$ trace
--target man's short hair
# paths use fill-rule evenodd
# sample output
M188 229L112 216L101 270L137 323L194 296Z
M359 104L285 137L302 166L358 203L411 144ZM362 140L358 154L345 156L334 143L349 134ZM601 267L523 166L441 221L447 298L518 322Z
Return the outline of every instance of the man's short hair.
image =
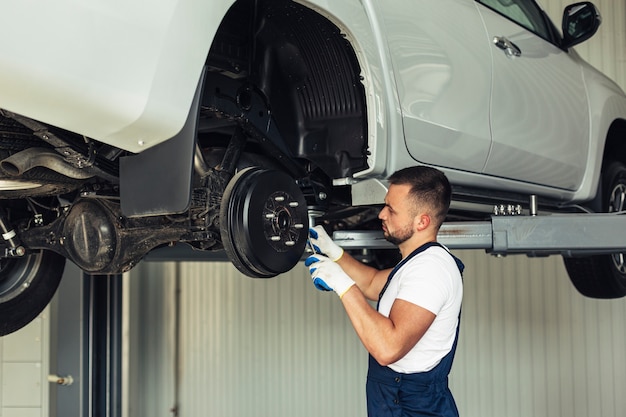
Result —
M443 172L437 169L426 166L415 166L402 169L397 171L388 177L388 183L396 185L411 185L410 196L415 199L416 204L426 204L432 208L437 229L443 222L448 212L451 199L451 186L447 178Z

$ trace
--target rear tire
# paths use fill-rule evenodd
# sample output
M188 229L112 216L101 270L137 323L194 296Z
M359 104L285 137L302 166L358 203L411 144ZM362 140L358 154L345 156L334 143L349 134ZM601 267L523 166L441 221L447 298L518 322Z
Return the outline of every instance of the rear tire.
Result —
M35 319L48 304L54 295L62 277L66 258L58 254L48 251L37 251L20 258L6 258L0 259L0 336L7 335L20 329Z
M573 284L580 293L588 297L605 299L622 297L626 295L626 253L584 257L564 258L564 263L569 276ZM605 212L617 212L626 210L626 165L616 161L608 163L602 174L602 207Z

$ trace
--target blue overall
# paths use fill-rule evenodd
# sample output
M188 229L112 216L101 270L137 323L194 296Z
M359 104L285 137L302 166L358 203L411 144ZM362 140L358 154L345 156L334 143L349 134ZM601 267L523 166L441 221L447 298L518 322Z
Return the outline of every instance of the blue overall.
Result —
M459 415L453 396L448 387L448 379L456 349L459 331L459 325L457 325L455 340L449 353L432 369L426 372L407 374L399 373L386 366L381 366L370 354L366 388L367 400L367 411L369 417L407 417L430 416L452 417ZM442 246L436 242L430 242L413 251L408 257L398 264L390 274L388 280L379 297L380 300L393 276L399 268L415 255L434 245ZM452 255L462 274L464 266L461 261Z

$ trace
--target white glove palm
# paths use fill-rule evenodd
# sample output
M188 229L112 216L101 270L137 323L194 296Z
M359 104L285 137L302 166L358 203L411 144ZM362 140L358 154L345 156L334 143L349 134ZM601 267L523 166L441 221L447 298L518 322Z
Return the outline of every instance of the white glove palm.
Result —
M309 229L309 240L313 247L315 253L323 254L335 262L341 258L344 252L345 251L331 239L322 226L319 225Z
M305 261L305 265L308 267L314 284L317 289L324 291L335 291L341 298L355 283L343 270L339 265L326 256L317 254L308 257Z

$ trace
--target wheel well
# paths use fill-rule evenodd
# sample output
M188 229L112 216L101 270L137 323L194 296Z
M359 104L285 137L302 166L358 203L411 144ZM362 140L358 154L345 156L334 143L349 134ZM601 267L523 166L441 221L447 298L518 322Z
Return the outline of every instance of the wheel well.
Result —
M607 134L606 142L603 157L603 161L613 160L617 158L619 160L626 163L626 120L617 119L613 122Z
M365 92L360 77L360 68L354 50L336 25L318 13L290 0L239 0L231 8L220 26L209 53L207 67L209 71L219 72L233 79L244 80L265 96L269 111L284 143L276 145L290 153L289 158L300 161L310 171L320 170L329 178L349 177L367 167L367 133Z
M588 205L591 210L598 212L602 212L604 203L603 182L603 173L607 167L607 162L617 160L626 163L626 120L618 119L613 122L608 131L603 154L600 178L598 185L598 191L595 198Z

